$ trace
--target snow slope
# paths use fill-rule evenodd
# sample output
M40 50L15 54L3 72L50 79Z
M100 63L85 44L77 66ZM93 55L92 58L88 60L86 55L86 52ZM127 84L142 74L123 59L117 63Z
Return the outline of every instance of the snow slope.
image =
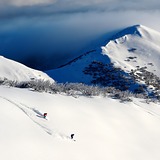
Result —
M108 57L101 54L99 54L99 50L100 49L89 52L88 53L83 55L75 60L74 60L70 63L67 64L62 67L52 70L46 71L46 73L58 82L62 83L69 82L78 83L82 83L91 84L91 78L90 76L83 73L84 70L91 62L96 60L99 61L106 63L107 61L109 64L109 60Z
M60 68L53 70L47 71L48 74L54 79L59 82L83 82L89 84L91 83L92 77L89 75L84 74L85 67L87 67L94 61L99 61L105 63L103 64L110 63L110 62L114 63L114 66L119 67L127 73L131 71L131 69L135 69L139 66L140 67L147 67L147 70L154 73L155 74L160 77L159 62L160 64L160 33L142 25L136 25L127 28L118 33L114 36L113 36L109 42L106 42L106 45L99 48L95 50L95 51L85 55L78 58L74 61Z
M54 82L54 80L52 79L46 74L40 71L36 70L30 68L25 66L25 65L19 63L12 60L10 60L1 56L0 57L0 79L4 79L7 78L9 80L17 81L19 82L24 81L39 80L37 79L42 80L48 80L52 82Z
M98 160L96 159L105 160L107 159L112 160L160 160L160 155L159 151L160 145L160 108L158 104L147 104L142 100L134 99L133 102L127 103L121 103L117 100L108 98L96 97L89 98L85 97L74 98L70 96L61 95L57 94L53 95L45 93L32 92L27 89L22 89L0 86L0 110L1 114L0 119L0 142L1 159L6 160L54 160ZM42 116L44 112L48 112L48 120L43 119ZM74 141L69 138L71 133L75 133Z

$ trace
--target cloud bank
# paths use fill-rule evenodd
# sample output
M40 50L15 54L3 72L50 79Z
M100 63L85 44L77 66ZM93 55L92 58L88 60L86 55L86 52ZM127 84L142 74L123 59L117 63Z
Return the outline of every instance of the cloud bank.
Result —
M29 1L21 0L0 0L0 54L12 59L16 60L35 68L42 69L47 69L59 66L59 65L72 58L99 44L107 38L112 33L131 25L142 24L157 30L160 31L160 24L159 20L160 10L160 2L157 0L148 1L148 0L135 1L127 0L83 0L79 1L75 0L27 0Z

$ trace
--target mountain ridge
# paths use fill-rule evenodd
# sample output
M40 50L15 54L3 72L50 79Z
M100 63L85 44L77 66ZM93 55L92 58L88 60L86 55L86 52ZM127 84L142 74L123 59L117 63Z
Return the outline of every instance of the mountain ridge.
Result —
M0 56L0 79L3 80L7 79L8 80L21 82L23 81L27 81L40 80L49 81L53 83L55 81L47 75L47 74L37 70L33 69L30 68L20 63L6 58L2 56Z
M160 77L159 65L160 59L160 33L142 25L133 25L135 26L128 27L111 37L110 41L106 41L106 45L102 46L91 53L89 52L84 57L83 55L73 61L62 67L54 70L47 71L47 75L48 74L58 82L63 83L69 82L76 83L84 83L90 85L110 86L117 87L121 85L126 87L120 87L122 90L126 88L130 88L130 91L136 90L142 87L145 92L149 92L147 88L149 87L148 82L153 85L153 82L147 78L153 74L153 78L156 82L156 87L159 86L159 81L158 77ZM144 79L138 76L139 72L143 75Z

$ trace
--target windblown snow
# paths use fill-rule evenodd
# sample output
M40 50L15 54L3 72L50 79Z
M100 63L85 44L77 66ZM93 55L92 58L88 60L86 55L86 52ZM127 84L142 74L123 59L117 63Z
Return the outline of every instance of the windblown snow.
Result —
M6 160L12 159L13 160L37 160L35 159L44 160L42 159L51 160L55 159L58 160L95 160L99 159L104 160L108 159L113 160L160 160L160 155L159 151L160 145L160 108L158 104L150 103L151 104L144 103L144 100L133 99L133 102L123 103L119 103L119 101L110 98L96 97L88 98L84 97L74 98L70 96L61 95L57 94L55 95L30 91L27 89L20 89L1 86L0 89L0 113L1 111L0 121L1 125L0 130L0 142L1 159ZM42 117L44 112L48 113L47 120ZM75 134L74 140L69 139L72 133Z

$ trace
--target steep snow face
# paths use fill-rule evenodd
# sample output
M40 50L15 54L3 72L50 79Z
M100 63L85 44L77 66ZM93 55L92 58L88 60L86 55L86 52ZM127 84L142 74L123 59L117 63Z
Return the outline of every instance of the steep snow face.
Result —
M159 65L160 61L160 33L144 26L140 25L136 25L125 29L118 33L110 39L112 39L106 45L101 47L95 51L82 56L71 63L68 64L60 68L53 70L47 71L47 73L57 81L60 82L81 82L85 83L90 84L93 79L93 75L85 74L84 73L85 68L89 66L93 61L98 61L103 63L104 64L113 63L115 67L119 67L124 71L128 73L133 69L137 69L139 67L147 67L147 70L154 73L156 75L160 77Z
M90 98L84 97L74 98L70 96L60 95L59 94L53 95L45 93L32 92L27 89L20 89L9 87L0 86L0 114L0 143L1 159L4 160L54 160L99 160L143 160L160 160L160 155L159 151L160 145L160 109L159 105L154 103L146 104L143 100L133 99L133 102L127 103L121 103L117 100L109 98L95 97ZM75 134L74 138L76 141L71 140L69 136L73 133ZM48 113L47 120L43 118L44 111Z
M113 38L107 45L102 47L102 51L103 55L107 55L114 64L119 67L126 71L131 71L131 69L136 69L138 66L143 67L147 67L147 70L154 73L155 74L160 77L159 65L160 61L160 33L144 26L140 25L135 25L137 26L130 27L122 31L113 37Z
M25 66L25 65L19 63L12 60L10 60L1 56L0 57L0 78L2 79L7 78L9 80L20 81L18 82L22 81L39 80L37 79L44 80L48 80L52 82L54 82L54 80L52 79L46 74L40 71L36 70L30 68Z

